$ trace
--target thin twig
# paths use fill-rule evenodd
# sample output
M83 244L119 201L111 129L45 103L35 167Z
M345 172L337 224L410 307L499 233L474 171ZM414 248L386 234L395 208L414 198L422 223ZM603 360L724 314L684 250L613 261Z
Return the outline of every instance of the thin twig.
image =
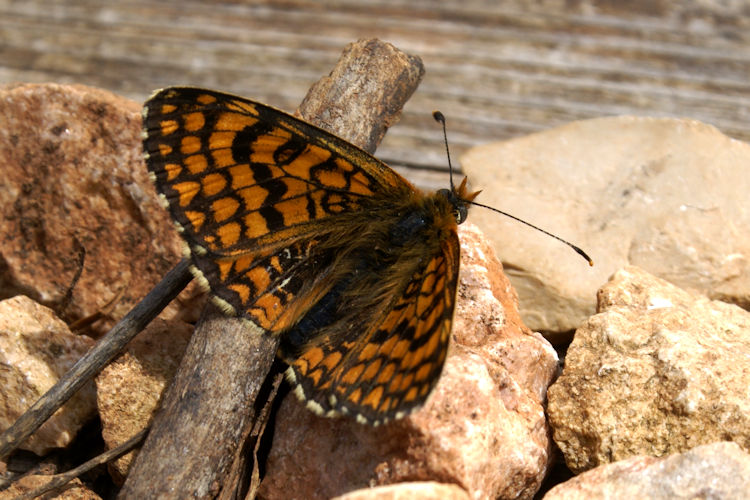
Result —
M150 428L145 428L122 444L95 457L81 465L64 473L53 475L50 481L44 485L20 496L15 500L30 500L51 491L61 487L70 481L94 468L117 458L132 450L142 442Z
M82 274L84 267L86 252L85 248L76 237L73 237L73 242L78 249L77 264L75 273L64 295L57 308L56 312L58 316L62 316L67 310L72 300L74 290Z

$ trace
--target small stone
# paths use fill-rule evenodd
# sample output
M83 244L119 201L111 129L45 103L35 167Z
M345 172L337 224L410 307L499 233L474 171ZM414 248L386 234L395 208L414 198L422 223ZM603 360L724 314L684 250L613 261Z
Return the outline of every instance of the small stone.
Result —
M180 258L182 243L168 215L160 205L142 158L140 104L105 91L80 85L26 84L0 88L0 163L3 167L3 180L0 184L0 261L8 268L0 276L0 290L6 297L22 293L45 305L55 308L64 303L77 273L82 271L62 317L69 322L104 312L104 319L94 325L92 334L103 334L140 301ZM171 305L167 314L174 314L177 306Z
M125 352L104 368L96 378L97 394L97 402L102 424L102 436L109 450L117 447L148 426L154 413L157 409L166 385L173 379L193 331L192 325L177 321L167 321L157 318L129 344ZM128 470L136 452L130 452L109 464L111 475L116 484L123 484Z
M24 296L17 296L0 302L0 389L0 409L0 430L5 430L11 425L93 346L94 341L88 337L71 333L67 325L56 316L52 310L39 304ZM19 447L42 456L54 448L64 447L72 441L78 431L95 413L95 393L93 384L88 382Z
M599 312L579 328L568 350L562 375L548 391L548 411L555 441L563 452L567 465L575 472L638 455L660 456L685 451L702 444L726 440L733 441L750 451L750 399L747 392L750 375L750 313L734 305L710 299L698 293L683 290L636 267L629 266L615 274L599 292Z
M543 500L582 500L647 498L653 500L694 499L738 499L747 498L750 491L750 455L735 443L718 442L697 447L683 453L660 458L640 456L597 467L553 488L544 496Z
M39 475L28 475L13 483L8 489L0 491L0 500L10 500L15 499L36 489L44 486L51 480L51 476ZM53 498L56 500L101 500L101 497L92 491L77 478L74 478L63 488L52 494L48 493L41 497L42 499Z
M419 482L401 483L357 490L336 497L331 500L469 500L471 498L465 490L453 484L445 484L436 482L427 481Z
M725 300L750 310L750 203L746 202L750 191L750 145L727 137L711 126L691 120L622 116L579 121L536 134L474 148L461 158L462 167L475 189L483 189L478 201L505 211L572 241L590 254L596 264L592 269L576 254L557 241L512 220L478 207L471 211L471 221L483 229L493 243L520 298L522 318L532 330L552 333L571 332L595 311L595 291L614 272L631 263L681 287L697 289L712 298Z

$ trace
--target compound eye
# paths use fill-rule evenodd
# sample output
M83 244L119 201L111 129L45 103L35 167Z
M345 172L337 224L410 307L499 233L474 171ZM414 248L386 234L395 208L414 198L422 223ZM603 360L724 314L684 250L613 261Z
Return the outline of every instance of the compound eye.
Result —
M462 224L467 218L468 211L466 205L462 204L458 204L455 208L454 213L456 220L457 224Z
M466 220L467 216L467 208L466 204L463 200L459 199L455 192L451 190L447 189L440 189L438 193L446 198L453 207L453 213L457 224L461 224Z

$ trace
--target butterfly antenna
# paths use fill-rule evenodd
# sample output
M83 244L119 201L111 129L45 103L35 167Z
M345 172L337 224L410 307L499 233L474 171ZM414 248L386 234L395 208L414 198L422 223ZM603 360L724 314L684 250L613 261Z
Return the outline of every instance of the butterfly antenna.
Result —
M588 262L590 266L594 265L593 261L584 250L568 241L556 235L517 217L490 206L468 200L464 200L473 205L485 208L501 214L528 226L563 243L571 248ZM450 177L450 183L451 191L455 192L452 174L453 170L450 155L447 137L446 124L446 120L443 114L439 111L433 111L433 118L442 125L446 153L448 161Z
M455 192L454 184L453 179L453 171L449 148L447 137L446 125L446 121L445 117L441 112L436 110L437 111L433 111L433 118L442 125L442 128L444 137L444 141L448 163L449 168L449 172L450 186L452 192Z
M590 266L594 265L593 261L584 250L568 241L556 235L530 223L513 215L500 210L493 207L472 201L471 204L491 210L501 214L528 226L563 243L573 249L577 253L587 260Z

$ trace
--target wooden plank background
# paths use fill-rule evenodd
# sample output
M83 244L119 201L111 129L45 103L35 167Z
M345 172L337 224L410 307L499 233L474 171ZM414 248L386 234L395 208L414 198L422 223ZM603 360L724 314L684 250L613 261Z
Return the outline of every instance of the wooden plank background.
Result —
M441 133L429 113L438 108L448 116L450 141L456 158L470 146L534 132L578 119L623 114L688 117L711 123L732 137L750 141L750 6L749 2L641 0L455 1L338 0L334 2L290 1L196 1L0 0L0 83L23 82L81 83L105 88L142 102L155 88L182 83L215 88L251 97L290 111L296 107L311 84L329 71L345 44L360 38L378 37L423 58L427 72L422 85L407 106L400 122L393 127L377 154L424 187L444 187L447 182Z

